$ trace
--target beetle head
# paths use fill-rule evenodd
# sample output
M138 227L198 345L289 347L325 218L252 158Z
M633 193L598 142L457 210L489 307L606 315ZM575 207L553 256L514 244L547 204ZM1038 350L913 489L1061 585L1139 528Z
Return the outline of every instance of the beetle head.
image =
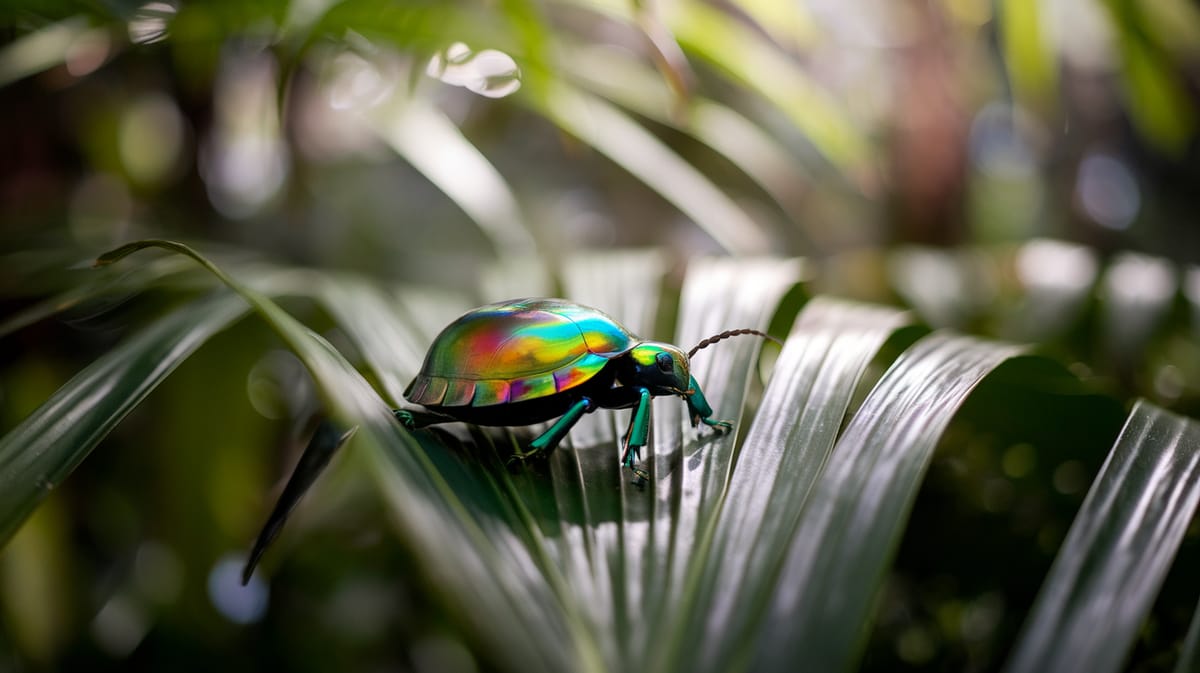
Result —
M685 397L692 392L688 389L690 380L689 361L687 356L681 349L669 344L658 342L644 342L633 348L629 353L629 358L633 365L632 380L627 383L646 387L652 395L677 395Z

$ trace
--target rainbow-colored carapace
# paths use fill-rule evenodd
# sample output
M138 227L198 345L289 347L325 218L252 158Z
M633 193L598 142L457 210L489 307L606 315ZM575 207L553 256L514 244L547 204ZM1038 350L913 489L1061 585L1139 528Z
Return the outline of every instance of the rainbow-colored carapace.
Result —
M405 391L406 400L425 408L395 410L395 414L408 429L454 420L493 426L527 425L557 419L552 426L532 441L528 450L514 456L522 459L552 450L584 414L599 409L634 408L621 462L635 473L635 483L643 484L649 475L635 465L648 438L651 397L677 395L687 403L693 425L701 422L721 430L730 429L730 422L710 419L713 413L689 367L691 356L672 344L642 340L602 311L561 299L527 298L495 303L469 311L446 327L432 343L421 370ZM767 336L755 330L732 330L703 341L698 349L733 335L750 333Z

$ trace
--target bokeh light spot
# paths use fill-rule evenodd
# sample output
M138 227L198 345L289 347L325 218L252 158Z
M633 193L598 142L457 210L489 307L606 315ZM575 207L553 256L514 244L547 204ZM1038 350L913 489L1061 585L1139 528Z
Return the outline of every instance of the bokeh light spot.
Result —
M1070 495L1080 492L1087 484L1087 476L1083 464L1075 460L1071 460L1061 463L1055 470L1053 476L1053 483L1055 490L1064 495Z
M208 577L207 587L210 600L219 613L231 622L238 624L247 624L260 621L265 614L268 606L269 590L266 584L255 574L244 587L241 583L241 576L244 559L241 555L232 553L224 556L216 563Z
M118 134L118 145L121 162L131 179L140 184L157 184L171 176L179 166L184 142L185 122L178 108L171 99L160 93L153 93L139 98L126 108L121 118Z
M118 594L110 599L100 610L92 621L90 630L94 640L104 651L115 658L123 658L130 654L144 638L149 629L146 615L140 607L123 594Z
M1023 246L1018 253L1015 262L1017 274L1024 286L1031 289L1077 291L1093 285L1100 267L1095 253L1087 248L1053 240L1034 240Z
M1076 196L1081 209L1095 222L1107 228L1117 230L1127 229L1136 217L1141 207L1141 194L1133 174L1123 161L1104 153L1093 153L1086 156L1080 164L1076 185Z
M1012 478L1021 478L1031 473L1036 466L1036 450L1031 444L1022 443L1011 446L1005 452L1002 458L1002 468L1005 474Z
M143 597L161 605L173 603L177 598L182 588L184 571L177 554L168 546L160 542L148 541L139 546L135 559L134 570L136 584Z

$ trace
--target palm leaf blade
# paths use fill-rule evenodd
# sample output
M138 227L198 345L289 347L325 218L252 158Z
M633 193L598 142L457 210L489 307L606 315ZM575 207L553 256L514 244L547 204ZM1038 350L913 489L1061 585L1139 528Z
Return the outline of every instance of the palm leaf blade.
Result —
M1200 425L1141 401L1135 405L1099 477L1095 480L1042 588L1006 670L1012 671L1041 670L1101 672L1119 670L1148 612L1200 499Z
M808 498L802 520L785 561L755 655L755 670L791 670L801 657L815 670L847 670L856 657L856 648L864 634L871 607L900 536L928 461L943 430L972 389L996 366L1018 354L1021 348L939 333L918 341L888 370L850 422Z
M762 607L768 600L789 542L794 535L806 497L833 447L853 392L869 363L889 336L910 318L899 311L817 298L808 304L797 319L738 460L716 527L713 542L704 563L698 564L699 577L689 625L676 644L684 661L667 668L686 670L728 670L762 618Z

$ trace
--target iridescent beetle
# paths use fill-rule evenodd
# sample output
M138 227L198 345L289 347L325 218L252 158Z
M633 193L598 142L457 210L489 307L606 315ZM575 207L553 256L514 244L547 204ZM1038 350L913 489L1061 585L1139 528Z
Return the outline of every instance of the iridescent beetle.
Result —
M702 422L721 431L731 429L731 422L712 419L713 411L689 369L690 359L697 351L723 339L746 333L774 339L755 329L728 330L703 340L687 353L672 344L641 340L601 311L561 299L527 298L494 303L469 311L446 327L432 343L421 370L403 393L406 399L424 409L394 409L393 414L409 430L439 423L458 421L487 426L518 426L558 420L513 458L522 459L549 452L556 447L583 415L598 409L634 408L623 442L622 465L631 470L639 487L649 476L636 465L649 434L651 397L667 395L679 396L686 402L693 427ZM244 581L296 502L349 433L340 433L327 423L322 425L306 450L255 545L244 572Z
M496 303L469 311L445 328L431 345L422 368L403 394L408 401L422 406L428 411L396 410L395 414L409 430L440 422L459 421L488 426L527 425L559 419L530 443L528 450L515 456L522 459L552 450L584 414L599 409L634 409L624 440L623 466L629 467L641 481L648 475L634 465L648 437L651 397L675 394L686 401L693 426L701 422L723 431L731 428L730 422L711 419L713 412L689 368L690 355L715 341L739 334L767 335L748 329L728 331L704 341L688 354L672 344L640 340L604 312L560 299L527 298Z

